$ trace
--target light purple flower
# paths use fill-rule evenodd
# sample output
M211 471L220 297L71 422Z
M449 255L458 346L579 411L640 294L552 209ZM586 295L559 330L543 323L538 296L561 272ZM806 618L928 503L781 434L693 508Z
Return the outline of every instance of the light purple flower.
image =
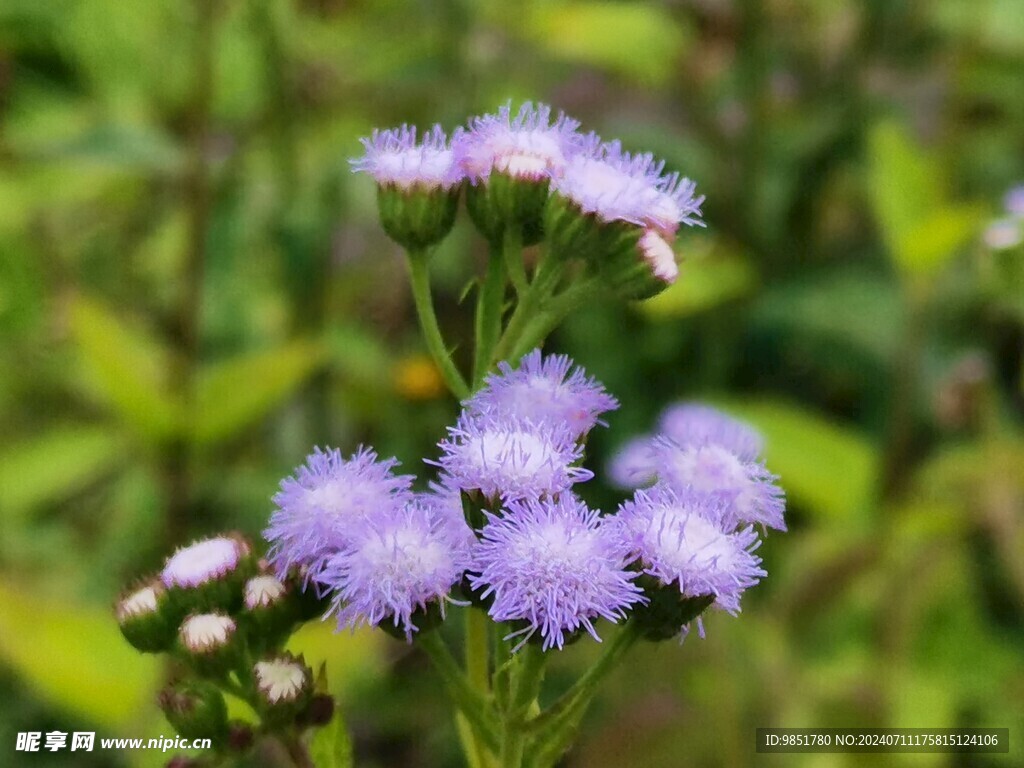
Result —
M637 491L633 499L622 505L615 520L631 556L639 559L643 571L665 585L676 584L682 594L688 597L715 595L715 605L731 613L739 612L739 600L744 590L757 584L767 573L760 567L761 560L753 554L761 542L751 526L733 534L725 531L722 508L707 497L689 493L680 494L662 484L649 489Z
M447 482L464 491L478 490L489 498L501 498L506 501L553 496L569 489L574 483L586 481L594 477L590 471L575 465L582 458L582 451L572 432L563 426L538 425L522 419L464 413L455 427L449 427L449 438L438 445L443 450L440 460L433 463L442 468Z
M421 141L417 144L417 130L415 126L403 125L396 129L374 130L371 137L360 139L366 151L362 157L349 160L354 172L364 172L370 174L380 186L395 186L402 189L418 187L426 189L448 189L461 182L463 177L454 162L454 156L445 133L438 124L423 134Z
M291 477L285 478L273 500L277 506L263 535L271 545L267 556L282 579L293 566L304 567L307 580L317 578L324 562L346 544L353 528L367 517L385 515L402 507L411 497L411 476L393 474L398 462L394 459L379 461L373 449L361 448L346 461L338 449L321 450L317 448Z
M570 157L563 173L552 180L552 189L575 204L582 212L595 215L604 222L625 221L651 230L667 243L672 240L680 224L703 226L700 208L704 198L695 196L695 183L675 173L664 175L664 162L655 160L652 154L632 154L623 151L619 142L601 143L596 134L589 134L584 151Z
M510 104L501 107L496 115L489 114L470 120L470 130L459 135L452 143L458 168L473 182L486 181L492 171L506 174L514 178L537 181L560 173L569 157L578 150L580 139L577 129L580 123L560 113L552 123L550 106L526 102L513 117Z
M1024 229L1019 221L1013 218L1002 218L991 222L986 226L982 236L985 243L991 250L1008 250L1014 248L1024 242Z
M543 358L538 348L523 357L515 369L505 361L499 363L499 373L488 375L484 388L465 403L466 411L476 414L491 414L500 418L519 418L538 424L548 424L567 428L577 439L583 436L597 424L604 424L598 417L603 413L618 408L618 403L593 377L588 377L582 368L573 366L573 361L566 355L550 355Z
M712 407L697 403L679 403L665 408L658 422L658 432L681 446L717 445L730 451L742 460L749 461L756 459L763 449L763 440L760 434L749 426Z
M222 535L198 541L192 544L178 549L167 561L161 575L162 583L168 588L176 587L185 588L197 587L232 573L250 552L250 546L242 537L234 535Z
M615 487L626 489L633 489L649 485L655 482L657 476L652 437L644 436L632 439L619 448L610 461L607 469L610 481Z
M563 647L567 636L582 628L599 641L593 622L600 617L615 622L625 617L629 606L643 600L641 591L633 582L636 574L627 570L626 549L615 530L605 525L600 516L570 494L564 494L558 500L512 502L502 518L488 514L488 522L482 530L482 539L475 551L470 583L485 598L494 595L489 614L496 621L526 622L527 627L512 635L524 635L519 647L538 631L543 639L543 650Z
M448 594L454 584L460 581L469 561L468 539L456 534L450 520L441 519L428 505L412 501L399 510L365 519L355 530L342 550L330 558L319 577L320 584L333 593L332 611L337 613L339 628L346 626L353 628L366 624L375 626L388 619L410 637L417 630L412 615L437 601L443 614Z
M654 441L655 462L660 481L679 492L707 498L722 503L725 523L731 527L748 523L755 523L780 530L786 530L784 519L785 501L783 491L776 483L777 477L768 472L761 462L745 461L726 448L716 444L682 446L662 436Z
M1024 184L1018 184L1007 191L1004 200L1004 206L1006 211L1013 216L1019 218L1024 218Z

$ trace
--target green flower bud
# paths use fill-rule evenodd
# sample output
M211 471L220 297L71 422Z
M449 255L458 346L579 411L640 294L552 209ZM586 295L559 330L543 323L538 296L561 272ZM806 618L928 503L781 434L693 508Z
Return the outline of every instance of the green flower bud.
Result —
M214 685L200 681L190 681L164 689L158 696L158 702L168 721L182 737L191 739L202 738L209 738L218 744L228 733L226 705L223 696Z
M312 672L301 655L297 658L288 653L282 653L257 662L252 669L258 696L259 709L264 718L270 722L281 723L293 720L307 708L313 694L313 683Z
M161 579L168 592L172 613L179 618L188 614L211 611L234 612L242 604L242 588L246 580L255 573L257 565L249 542L239 534L226 534L195 542L178 550L169 558L161 574Z
M455 222L461 186L426 188L417 186L409 188L387 185L378 187L377 193L378 209L382 227L391 238L409 251L421 251L442 241L450 232Z
M137 649L143 652L153 653L169 650L173 644L176 632L176 627L169 614L167 592L159 580L154 580L128 593L117 603L115 611L120 630L127 641Z
M715 595L707 595L696 597L688 597L681 594L678 584L662 585L652 578L644 576L636 582L643 587L645 596L650 600L646 605L635 605L630 618L642 629L644 639L656 642L679 637L683 627L695 619L715 601Z
M237 647L238 633L235 620L225 614L206 613L189 615L181 624L178 634L178 642L180 650L193 668L202 675L210 677L221 677L231 670L237 657Z

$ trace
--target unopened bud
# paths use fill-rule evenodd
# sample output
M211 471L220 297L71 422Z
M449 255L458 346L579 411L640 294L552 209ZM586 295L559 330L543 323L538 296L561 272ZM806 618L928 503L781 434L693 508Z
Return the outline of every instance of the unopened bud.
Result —
M202 540L177 550L168 560L161 574L161 580L168 589L173 606L182 615L199 611L218 610L233 611L241 604L242 586L247 578L255 571L256 565L249 542L238 534L229 534Z
M169 649L173 643L175 635L175 627L168 615L166 590L159 581L153 581L128 593L118 602L115 610L118 623L123 636L137 649L144 652L161 652Z
M158 702L168 721L182 737L191 739L202 738L221 739L227 734L227 722L226 705L220 691L212 684L194 681L180 684L164 689L158 696Z
M179 644L185 655L194 668L202 674L215 677L225 674L230 668L235 655L235 639L237 632L237 626L235 620L223 614L208 613L191 615L182 622L179 631Z

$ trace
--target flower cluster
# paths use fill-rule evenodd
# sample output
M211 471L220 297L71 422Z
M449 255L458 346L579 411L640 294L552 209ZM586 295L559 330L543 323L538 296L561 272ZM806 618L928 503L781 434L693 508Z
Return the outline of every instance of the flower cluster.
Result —
M525 245L547 239L563 258L582 258L590 270L602 276L625 296L647 296L674 282L678 274L673 244L680 225L701 226L701 202L692 181L665 170L665 164L649 153L630 153L617 140L603 141L596 133L581 134L579 122L544 105L527 102L514 112L508 103L495 113L472 118L448 139L440 126L434 126L418 141L416 128L407 126L377 132L363 141L364 155L351 161L353 170L370 174L377 181L382 223L390 236L412 252L437 243L450 232L460 187L465 185L467 210L481 233L495 244L511 234Z
M536 349L514 365L502 364L463 405L462 415L439 444L440 456L426 462L439 468L438 482L425 493L411 492L408 479L394 474L395 460L381 462L365 448L346 461L337 451L317 452L283 484L267 533L273 563L281 573L300 569L330 604L340 626L376 625L410 638L444 618L447 603L472 603L509 628L507 637L560 649L582 632L598 638L597 621L668 622L646 634L652 637L678 635L708 603L735 613L742 593L765 575L754 552L761 542L751 523L784 530L782 493L758 458L762 440L752 429L706 406L682 405L669 409L662 418L662 434L639 443L628 476L655 482L608 516L589 508L574 490L594 475L582 466L586 436L618 402L566 356L544 356ZM665 592L674 593L666 619Z

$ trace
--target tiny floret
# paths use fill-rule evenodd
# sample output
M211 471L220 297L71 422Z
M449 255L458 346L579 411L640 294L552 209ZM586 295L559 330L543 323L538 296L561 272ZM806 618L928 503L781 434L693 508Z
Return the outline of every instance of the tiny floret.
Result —
M623 535L625 544L631 555L639 560L644 572L654 577L663 585L676 585L686 598L713 595L717 606L731 613L738 613L740 597L744 590L757 584L766 574L758 557L753 554L761 542L751 527L730 534L723 525L721 508L707 498L689 494L679 494L661 484L651 489L637 491L633 499L623 504L615 520Z
M423 134L418 143L416 126L404 125L396 129L375 130L369 138L360 139L366 151L362 157L349 160L354 172L364 172L370 174L380 186L392 186L401 189L448 189L459 183L462 178L454 163L454 157L445 133L438 124Z
M474 558L472 587L482 591L483 598L494 595L489 612L494 621L524 622L526 627L514 634L523 636L520 645L539 632L544 650L563 647L569 635L582 629L600 641L593 623L601 617L614 623L625 617L629 606L643 600L641 590L632 582L636 574L627 570L626 549L596 513L568 493L555 500L511 502L503 517L489 516Z
M154 583L143 587L131 593L118 602L116 609L117 620L122 623L127 620L156 613L158 609L158 601L163 592L163 586L159 583Z
M257 662L253 668L258 689L264 699L271 705L297 701L308 689L310 685L308 669L304 664L287 655Z
M579 367L574 367L573 361L566 355L550 355L544 358L538 348L522 358L516 369L504 361L499 364L499 373L488 376L484 388L466 403L467 411L477 414L492 414L501 418L518 418L537 424L547 424L568 429L576 438L582 437L596 425L601 423L599 416L618 407L616 399L607 393L603 386Z
M380 461L373 450L362 448L346 460L338 449L316 450L293 475L282 481L280 490L274 497L275 509L264 535L271 544L268 556L282 580L293 566L304 567L307 580L315 580L325 561L347 543L351 530L365 518L398 509L411 497L411 477L393 474L398 462L394 459Z
M333 592L332 610L337 613L339 626L377 625L388 620L409 638L418 630L413 615L436 602L443 613L448 592L462 577L468 561L469 540L447 519L429 505L413 501L399 511L367 520L345 548L329 560L321 577L321 583Z
M442 454L438 464L452 483L464 491L478 490L489 499L500 497L506 501L555 495L570 488L573 484L591 479L593 475L590 471L576 465L583 455L572 431L565 427L548 424L537 425L523 419L464 413L456 426L449 428L449 438L439 444Z
M235 571L243 558L249 555L250 549L249 544L239 537L231 536L219 536L197 542L193 544L179 549L169 558L161 575L162 582L166 587L193 588L221 578Z
M252 577L247 581L244 588L244 602L247 609L252 610L267 607L279 601L286 594L286 586L276 576L268 574Z
M548 105L526 102L514 116L510 104L501 107L497 113L474 118L470 122L470 130L458 136L452 143L458 168L473 182L486 181L492 172L502 173L517 179L537 181L560 174L567 161L579 148L578 122L560 113L552 122L551 109Z
M207 653L221 648L227 645L236 630L236 623L231 617L220 614L209 613L189 616L182 623L179 632L179 636L183 646L193 653Z

